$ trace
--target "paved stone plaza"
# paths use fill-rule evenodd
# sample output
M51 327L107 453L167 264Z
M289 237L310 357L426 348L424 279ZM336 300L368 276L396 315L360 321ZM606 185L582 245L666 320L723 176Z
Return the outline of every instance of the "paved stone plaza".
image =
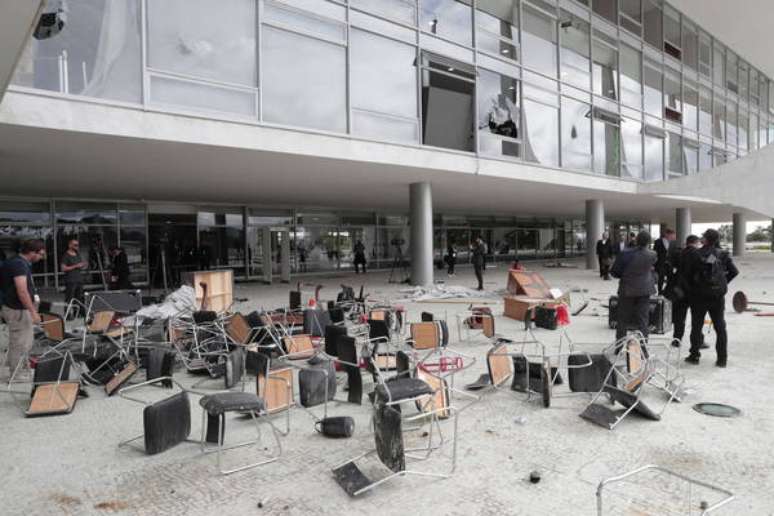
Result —
M330 468L373 447L373 438L369 431L369 405L334 404L330 414L354 416L357 434L349 440L332 440L315 433L312 419L298 408L291 411L291 434L282 440L285 455L276 463L225 477L216 474L214 456L202 456L197 445L185 443L154 457L116 444L142 432L142 407L118 397L107 398L99 388L89 387L90 398L79 401L72 415L26 420L7 395L0 396L0 453L4 486L0 493L0 514L69 514L308 515L312 514L595 515L595 489L601 480L647 464L656 464L733 491L738 499L717 514L774 515L774 416L770 406L774 367L770 359L774 318L758 318L749 313L735 314L728 305L729 368L714 368L714 350L706 350L701 366L685 366L688 395L684 403L670 405L660 423L631 416L611 433L578 417L588 398L556 399L549 410L510 391L484 392L481 400L460 415L458 470L452 479L436 481L417 477L400 478L356 499L350 499L334 481ZM737 261L742 275L731 285L731 291L744 290L752 300L774 300L774 255L753 254ZM452 346L480 359L456 384L459 388L485 372L486 343L481 338L469 343L458 343L454 314L468 306L460 303L405 303L411 320L418 320L420 310L446 316L453 328ZM602 282L594 272L570 268L556 269L530 263L555 287L589 289L587 296L604 300L617 288L617 282ZM613 332L607 328L607 310L594 300L582 315L574 318L568 330L574 340L598 348L612 340ZM334 297L342 281L358 287L362 278L373 297L399 297L397 285L388 285L385 273L370 273L366 276L345 275L322 278L324 300ZM262 286L251 284L236 286L236 296L251 299L236 306L243 311L286 303L288 285ZM708 418L692 410L692 404L703 401L731 403L743 411L737 419ZM518 338L521 325L502 317L501 303L495 306L498 333ZM227 440L249 439L253 427L236 419L227 423ZM504 288L506 273L502 267L487 270L486 288L493 291ZM659 504L654 496L651 505L625 514L688 514ZM436 273L450 285L474 286L472 271L463 269L455 279ZM443 452L417 468L448 467L448 452ZM192 437L199 436L200 410L194 397ZM537 336L549 344L558 341L559 333L538 329ZM542 473L542 482L532 485L527 478L534 469ZM175 377L189 386L195 379L180 370ZM168 393L151 389L147 399L159 399ZM245 460L255 449L243 449L236 460ZM693 499L693 514L698 514L699 497Z

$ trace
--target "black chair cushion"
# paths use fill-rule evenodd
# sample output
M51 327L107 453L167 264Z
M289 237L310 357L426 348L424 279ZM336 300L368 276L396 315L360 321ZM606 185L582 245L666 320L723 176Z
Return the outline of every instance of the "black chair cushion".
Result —
M226 389L230 389L240 382L245 372L245 359L243 351L238 348L228 354L225 364L225 370L224 381Z
M323 404L326 400L326 380L327 382L327 401L332 400L336 393L337 385L336 372L332 361L323 361L312 366L300 370L298 376L300 404L305 407L311 407Z
M161 348L149 350L147 361L147 367L146 372L147 380L152 380L163 377L171 377L173 372L173 368L176 352ZM166 387L172 387L171 380L166 380L161 383Z
M187 393L180 392L144 408L143 415L145 451L150 455L162 452L178 444L186 439L190 433L191 427L190 402Z
M584 367L568 367L569 385L572 392L597 392L602 389L603 385L612 365L607 356L603 354L590 354L592 364ZM588 363L587 355L583 354L572 354L568 356L568 366L578 366ZM617 384L615 375L610 375L610 384L614 386Z
M404 447L402 435L402 428L401 413L398 408L384 405L379 405L375 407L373 416L375 445L379 458L384 465L394 472L404 471L406 467Z
M333 325L329 325L325 327L324 348L326 354L330 356L338 356L338 343L340 338L347 335L347 331L346 327Z
M206 323L213 322L217 319L217 313L213 311L198 311L193 313L192 317L194 322L197 324L202 324Z
M384 338L389 339L390 337L389 327L387 322L383 320L372 320L370 318L368 322L369 326L369 339Z
M334 307L327 310L330 317L330 321L334 323L340 323L344 322L345 318L344 310L338 307Z
M34 384L50 382L55 382L69 379L70 371L70 362L59 356L52 358L43 358L38 360L35 366L33 380Z
M433 390L431 386L422 380L417 378L397 378L378 386L375 390L378 397L385 402L389 400L395 402L420 396L432 394Z
M258 412L264 409L264 401L255 394L247 392L223 392L205 396L200 399L200 405L209 415L219 415L231 411L253 411Z
M341 361L353 364L357 364L358 362L356 346L356 338L345 335L343 336L339 336L337 340L337 350L336 354Z

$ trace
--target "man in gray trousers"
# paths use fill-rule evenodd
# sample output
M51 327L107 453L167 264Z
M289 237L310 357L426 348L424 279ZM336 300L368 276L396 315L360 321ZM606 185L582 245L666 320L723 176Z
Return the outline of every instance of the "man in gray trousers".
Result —
M619 279L619 289L618 319L616 331L616 341L625 336L628 328L632 326L641 332L643 336L647 338L649 333L649 304L650 296L656 293L654 267L657 259L656 254L648 249L651 240L650 233L643 231L636 236L636 245L619 254L614 262L611 272L612 276Z

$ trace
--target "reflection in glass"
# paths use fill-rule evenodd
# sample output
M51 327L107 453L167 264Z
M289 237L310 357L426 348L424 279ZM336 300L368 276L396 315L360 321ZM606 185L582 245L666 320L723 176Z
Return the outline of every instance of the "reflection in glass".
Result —
M645 61L643 82L644 90L644 111L648 114L660 118L663 116L662 78L661 65L648 60Z
M524 98L524 109L525 119L524 123L525 135L525 159L528 161L556 167L559 163L558 134L559 127L558 108Z
M556 45L557 39L557 27L554 19L524 4L523 9L523 23L524 31L522 35L522 62L528 67L551 77L556 77L557 69Z
M591 148L591 128L590 105L564 97L561 101L562 135L562 168L590 171L592 159Z
M351 101L353 110L363 110L354 113L353 130L355 134L387 140L409 141L413 142L417 141L417 119L416 69L415 65L416 53L414 47L352 28L350 36L350 47Z
M216 10L209 0L150 0L147 5L148 13L148 63L151 68L228 83L255 86L257 81L256 69L255 18L256 3L251 0L227 0L219 2Z
M669 175L683 175L683 153L682 138L679 134L668 132L667 135L667 139L665 148L666 152L665 161L667 171Z
M642 79L641 64L642 56L640 51L626 45L622 44L620 48L621 64L621 75L620 79L621 83L621 100L622 104L639 109L642 102Z
M480 149L481 153L516 157L521 157L519 90L519 82L515 79L480 69L478 86L479 118L478 124Z
M737 126L737 104L729 100L726 104L726 140L729 146L734 149L734 154L736 153L737 139L738 135Z
M611 23L616 24L617 20L617 11L616 0L593 0L592 6L595 13L610 21Z
M682 40L683 64L693 70L698 70L698 55L699 51L698 44L698 35L696 26L695 25L687 23L684 18L683 23Z
M683 147L684 157L685 174L691 175L697 173L699 168L699 158L698 153L699 149L698 142L684 138L683 137L684 149Z
M687 80L684 81L683 102L683 126L692 130L697 130L698 103L699 101L697 88L695 83Z
M712 127L713 123L712 114L712 91L706 88L702 87L700 88L699 109L699 131L703 134L708 135L712 135Z
M620 130L619 126L595 118L593 121L594 145L594 172L610 176L620 176L620 165L621 161L620 144Z
M472 11L469 1L451 0L421 0L420 29L465 45L472 46Z
M646 181L660 181L664 180L664 170L663 149L664 139L646 133L644 136L644 175Z
M478 0L477 5L476 21L477 25L477 35L476 44L478 49L509 59L518 60L519 9L517 0Z
M586 90L590 90L590 28L589 23L579 19L566 11L562 11L561 32L561 79L565 82Z
M644 37L645 41L661 51L663 42L663 19L662 12L656 0L643 0Z
M710 145L706 144L701 144L699 148L699 170L700 172L712 169L713 164L712 153L712 149Z
M713 115L712 113L713 121L712 123L713 127L713 132L712 134L715 139L721 140L725 140L726 128L726 107L723 99L717 96L713 100Z
M738 135L738 146L741 153L743 154L748 148L749 141L748 140L749 118L747 110L742 108L740 104L738 115L737 133Z
M643 171L642 162L643 158L642 127L641 122L623 118L621 124L621 135L623 152L622 163L622 177L628 177L636 179L643 179Z
M358 8L392 18L403 23L414 26L416 23L416 0L349 0L352 7Z
M713 81L718 85L724 88L725 81L724 68L725 60L724 53L725 49L716 42L713 43Z
M265 26L262 35L263 61L262 69L263 119L269 122L341 132L345 132L347 127L346 106L345 53L344 47Z
M680 81L680 77L667 72L664 76L664 91L665 119L678 123L682 123L682 102Z
M141 12L139 0L108 2L104 0L81 0L67 3L67 20L64 29L54 37L42 40L30 38L27 46L19 60L13 80L14 84L62 93L80 95L134 103L140 102L142 97L141 56Z

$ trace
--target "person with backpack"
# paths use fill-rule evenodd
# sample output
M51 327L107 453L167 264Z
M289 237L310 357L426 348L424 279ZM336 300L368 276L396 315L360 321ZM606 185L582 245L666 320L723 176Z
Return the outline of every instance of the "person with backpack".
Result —
M728 290L728 285L739 273L728 252L719 246L720 236L718 230L708 229L703 235L702 248L692 255L688 261L685 273L690 281L690 293L689 300L692 322L690 339L691 343L690 354L684 361L691 364L699 364L701 346L703 342L702 330L707 313L709 313L716 336L716 351L717 355L716 366L724 368L727 364L727 332L724 314L725 308L725 296Z
M656 293L654 266L656 262L656 254L648 249L651 239L650 233L642 231L635 238L636 247L627 249L618 255L611 270L611 275L619 280L618 297L619 295L616 334L617 341L624 337L629 327L634 326L646 339L649 334L649 324L650 296Z

